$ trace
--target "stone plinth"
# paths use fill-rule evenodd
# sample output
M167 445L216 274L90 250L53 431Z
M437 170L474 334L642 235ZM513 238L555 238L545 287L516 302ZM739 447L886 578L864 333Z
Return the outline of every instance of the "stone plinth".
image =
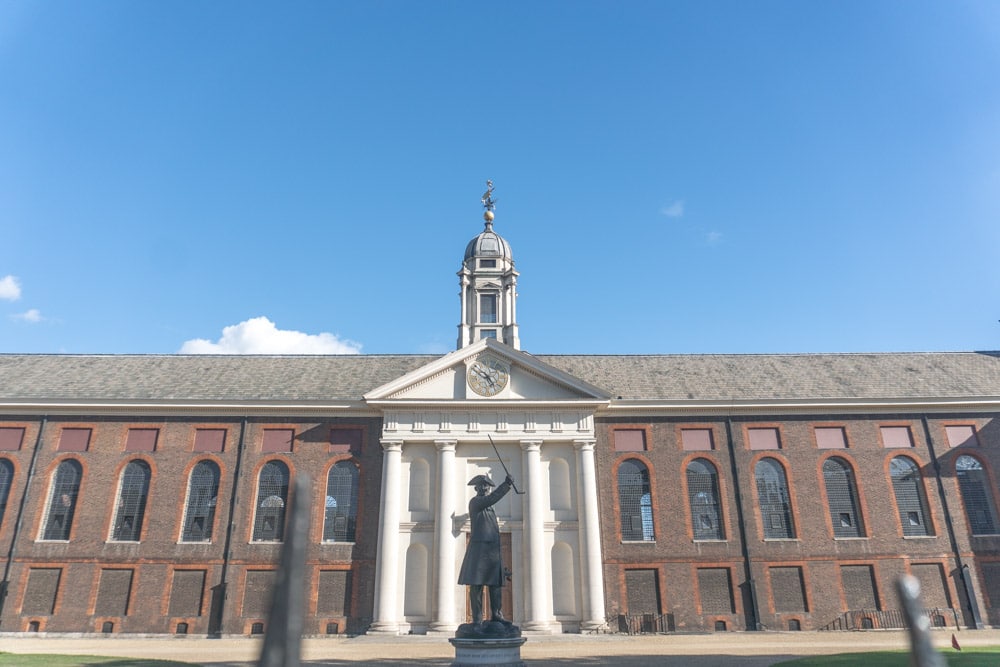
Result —
M448 641L455 647L456 659L451 663L451 667L526 667L520 656L520 648L528 639L521 637L501 639L464 639L452 638Z

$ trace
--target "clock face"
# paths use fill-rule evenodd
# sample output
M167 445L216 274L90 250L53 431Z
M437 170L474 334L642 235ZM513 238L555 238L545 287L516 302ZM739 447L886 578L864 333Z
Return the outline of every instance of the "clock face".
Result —
M488 397L497 395L507 386L509 379L509 372L508 367L497 359L486 357L476 361L468 368L467 377L468 383L474 392L482 396Z

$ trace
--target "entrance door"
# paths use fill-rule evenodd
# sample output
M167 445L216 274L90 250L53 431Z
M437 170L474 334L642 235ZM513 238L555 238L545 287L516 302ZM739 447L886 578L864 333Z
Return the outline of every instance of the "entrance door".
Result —
M502 590L502 596L501 611L505 619L509 621L513 620L512 612L513 608L512 581L505 581ZM501 533L501 554L505 568L514 572L512 565L512 542L510 533ZM488 589L484 586L483 595L483 602L484 618L488 618L489 612ZM469 603L469 587L466 585L466 622L472 622L471 607ZM466 534L466 543L468 546L469 535ZM511 579L516 580L516 572Z

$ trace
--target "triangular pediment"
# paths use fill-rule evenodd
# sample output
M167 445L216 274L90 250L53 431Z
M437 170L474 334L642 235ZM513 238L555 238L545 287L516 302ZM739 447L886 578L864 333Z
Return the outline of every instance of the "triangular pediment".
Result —
M483 339L448 354L370 392L363 397L370 403L397 402L434 403L445 401L540 402L604 403L611 397L601 389L538 360L531 355L490 339Z

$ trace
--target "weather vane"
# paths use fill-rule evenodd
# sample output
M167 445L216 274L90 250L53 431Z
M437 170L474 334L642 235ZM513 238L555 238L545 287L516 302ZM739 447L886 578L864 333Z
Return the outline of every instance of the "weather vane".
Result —
M487 180L487 191L482 195L481 202L487 212L491 212L495 209L496 201L493 197L494 186L491 180Z

